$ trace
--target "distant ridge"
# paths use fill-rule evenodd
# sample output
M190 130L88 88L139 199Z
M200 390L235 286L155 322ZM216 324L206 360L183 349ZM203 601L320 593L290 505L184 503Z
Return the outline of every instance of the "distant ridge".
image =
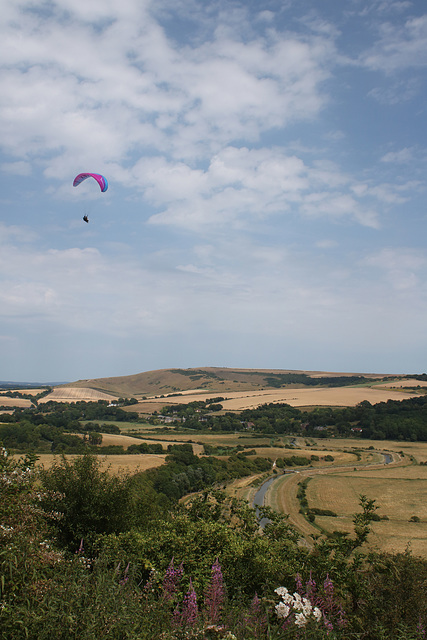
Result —
M61 381L51 382L34 382L0 381L0 389L4 390L15 389L21 389L26 388L30 389L42 387L53 387L61 385L65 385L69 383Z
M384 374L342 373L319 371L285 370L269 369L250 369L211 367L181 369L177 368L154 370L126 376L101 378L81 380L61 386L92 389L121 397L131 397L140 398L146 396L174 394L197 389L222 394L228 391L254 390L296 385L301 386L301 380L305 376L311 378L362 377L371 379L376 378L401 377Z

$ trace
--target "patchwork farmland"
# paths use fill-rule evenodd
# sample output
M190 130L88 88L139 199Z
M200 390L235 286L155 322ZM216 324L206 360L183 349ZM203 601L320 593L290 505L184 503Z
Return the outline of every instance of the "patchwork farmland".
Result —
M424 486L427 479L427 447L424 443L337 438L273 437L241 432L235 433L204 431L193 432L141 422L113 422L121 433L102 432L102 447L122 446L125 451L131 445L160 443L166 450L169 445L191 443L194 455L203 456L206 446L251 449L250 458L261 457L271 460L271 472L277 479L266 494L266 504L289 515L289 519L309 541L312 534L352 531L352 516L358 509L358 501L361 494L377 501L379 515L386 518L374 522L370 543L372 547L382 550L404 551L408 543L416 554L427 556L427 497ZM230 412L234 414L266 404L285 404L298 408L333 407L353 407L366 400L372 405L390 400L399 401L424 395L427 388L427 381L396 376L364 376L363 382L338 386L303 386L293 383L280 388L266 387L266 381L290 373L273 371L223 370L207 368L198 370L167 370L121 379L88 380L56 387L38 401L39 405L52 401L60 403L102 402L115 406L120 397L136 397L135 403L123 409L141 417L149 416L167 406L221 399L222 413ZM101 455L102 465L112 473L145 471L165 464L166 454ZM251 501L266 473L230 482L226 489L231 494ZM310 508L334 511L336 516L317 515L311 522L300 511L300 504L297 498L298 488L303 480L307 480L306 496ZM285 460L298 455L312 459L306 468L287 470L286 474L274 467L277 459ZM30 398L11 398L3 394L1 401L5 409L32 406ZM49 467L55 459L53 455L44 453L39 456L38 464ZM355 374L333 374L313 372L310 377L320 379L333 375L350 377ZM384 464L384 448L391 453L391 464ZM178 379L185 380L185 388L176 388ZM227 459L228 453L216 453L217 457ZM35 395L43 389L27 391Z

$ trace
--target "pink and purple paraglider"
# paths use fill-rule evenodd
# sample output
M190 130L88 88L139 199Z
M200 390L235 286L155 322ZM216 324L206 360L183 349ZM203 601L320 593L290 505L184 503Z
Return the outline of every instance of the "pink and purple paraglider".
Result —
M108 183L106 178L100 174L92 173L81 173L76 176L73 182L73 186L75 187L88 178L93 178L99 185L101 192L105 192L108 188Z

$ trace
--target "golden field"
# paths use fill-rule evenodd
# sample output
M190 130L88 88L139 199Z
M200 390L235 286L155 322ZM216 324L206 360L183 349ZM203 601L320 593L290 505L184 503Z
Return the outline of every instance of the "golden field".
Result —
M50 399L60 401L93 400L103 399L112 400L122 397L135 397L141 402L128 410L146 413L159 408L164 404L188 402L213 398L220 396L227 397L223 409L235 411L254 407L266 402L286 402L295 406L344 406L353 405L363 400L367 400L373 403L389 399L401 399L426 388L427 383L415 380L406 380L400 375L324 372L316 371L234 369L210 367L203 367L195 369L166 369L146 372L128 376L82 380L56 387L44 401ZM313 378L358 376L364 378L364 386L325 388L299 387L295 382L279 389L271 385L284 379L279 377L288 374L303 374Z
M268 379L287 374L304 374L312 377L319 378L331 376L335 377L362 376L366 379L397 377L380 374L344 373L317 371L280 370L270 369L239 369L219 367L202 367L198 368L153 370L126 376L80 380L63 386L97 389L116 396L141 398L145 396L150 397L178 392L194 391L196 388L219 395L224 395L224 391L236 391L262 389L271 386Z
M160 466L165 463L165 455L156 454L148 455L137 455L130 454L126 455L118 455L98 456L101 461L101 468L115 474L122 473L135 473ZM40 454L38 457L37 465L49 468L55 461L61 458L52 454ZM77 457L76 455L65 455L66 459L71 460Z
M220 396L227 398L221 402L224 411L239 411L256 408L262 404L273 403L285 403L295 407L329 406L336 407L354 406L365 400L373 404L390 400L401 400L417 396L418 392L411 390L405 390L404 386L395 389L384 386L371 386L340 387L332 388L325 387L313 388L309 387L274 389L264 389L252 391L236 391L209 393L198 390L188 391L185 395L160 398L149 398L139 401L137 405L133 405L127 410L145 413L160 409L164 406L179 404L184 404L200 400L208 400Z
M0 393L0 405L2 406L14 408L12 407L21 407L25 408L30 407L32 403L29 399L19 398L10 398Z
M362 439L268 437L256 438L250 433L201 433L181 434L172 428L166 430L164 426L138 425L130 423L119 424L123 434L103 434L102 446L120 445L126 448L133 444L161 442L163 446L191 441L194 453L200 455L203 451L203 444L234 447L240 444L255 450L256 454L274 460L295 455L323 457L328 454L334 457L334 462L314 461L310 469L291 468L295 472L280 476L267 493L266 503L290 516L290 520L309 541L311 535L322 531L352 531L352 515L359 510L359 496L362 494L377 501L379 515L386 515L389 519L373 523L369 543L374 548L386 551L404 551L409 544L414 553L427 557L427 465L410 464L411 458L418 463L427 461L427 443L376 441ZM221 402L224 411L240 411L268 403L285 403L297 407L329 406L333 407L354 406L366 399L372 404L389 400L401 400L420 395L427 387L427 382L394 379L384 382L350 387L324 388L301 387L273 388L261 388L261 377L255 390L235 373L237 388L227 390L195 387L182 390L182 395L166 397L152 396L126 408L129 412L150 413L155 409L159 411L164 405L187 403L198 400L206 400L222 396L227 399ZM113 403L118 396L114 392L86 386L82 382L77 386L57 387L39 402L55 401L66 402L106 400ZM142 471L164 464L166 455L110 455L101 457L103 467L113 473ZM309 506L330 509L339 515L335 518L317 516L313 527L299 512L300 505L296 497L299 482L309 474L311 478L306 490ZM233 482L228 489L232 494L252 500L256 489L256 476ZM0 401L5 406L30 406L30 400L4 397ZM43 454L38 463L46 467L52 464L56 456ZM393 452L393 464L384 465L382 451ZM292 440L296 441L297 448L285 448ZM408 522L412 515L419 517L421 522ZM132 430L146 438L133 437Z
M326 531L338 530L352 532L352 515L359 510L358 504L360 495L365 495L370 499L376 499L379 516L388 516L387 520L372 523L372 532L369 538L369 545L379 550L386 551L403 552L409 545L414 554L427 556L427 467L423 466L374 469L348 473L320 474L314 475L308 484L306 493L309 505L332 510L338 514L337 518L317 516L316 521ZM422 522L408 522L413 515L419 517Z
M119 445L126 449L131 445L136 444L140 444L144 442L148 444L162 444L163 448L169 445L177 444L176 440L160 439L148 438L150 439L136 438L131 436L118 434L106 434L102 433L102 446ZM193 452L197 455L203 452L203 446L200 444L193 444Z
M99 400L106 400L112 402L117 399L117 396L105 393L105 392L90 388L60 387L55 387L50 394L39 400L39 403L45 403L50 401L61 402L74 402L78 401L95 402Z
M398 441L376 440L368 440L360 438L344 438L342 439L327 438L317 441L329 449L359 449L369 451L370 446L377 450L382 450L396 453L401 452L408 457L412 455L417 463L427 462L427 442L408 442ZM301 439L296 440L299 443Z

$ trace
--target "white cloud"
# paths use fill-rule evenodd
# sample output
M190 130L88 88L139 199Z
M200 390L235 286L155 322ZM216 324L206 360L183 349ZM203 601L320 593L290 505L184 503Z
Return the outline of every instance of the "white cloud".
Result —
M424 251L395 247L396 237L420 243L424 227L425 146L422 119L424 101L414 99L424 88L426 17L414 18L407 2L364 1L349 4L367 11L351 14L338 3L296 3L289 0L254 8L254 3L193 0L22 0L5 4L0 15L0 81L0 126L1 166L5 179L1 197L13 226L0 225L0 297L1 335L18 338L23 363L38 349L60 360L58 347L68 345L67 357L96 361L115 344L118 357L136 362L141 353L151 352L152 369L162 348L166 367L173 353L179 367L183 356L200 359L193 340L214 358L223 343L232 348L242 338L240 355L259 351L259 362L266 364L258 337L280 367L292 347L298 367L300 352L353 353L363 347L373 363L379 339L386 354L401 325L416 347L425 334L427 276ZM89 225L80 222L80 201L92 200L90 189L72 190L72 177L84 169L107 174L111 185L103 200L107 214ZM374 79L379 81L370 94L383 104L363 100ZM374 323L387 328L373 339L371 328ZM81 228L66 216L77 209Z
M177 225L195 230L207 224L216 226L225 224L251 226L252 222L276 214L286 214L296 207L304 215L334 219L348 217L363 225L378 227L378 217L373 204L358 200L369 196L374 203L381 201L401 202L402 198L392 189L352 184L349 178L340 172L335 165L326 162L316 167L310 167L296 156L289 156L281 149L253 149L229 147L224 149L214 157L206 171L159 160L154 162L150 159L141 160L135 168L135 177L146 184L145 196L159 207L166 206L163 211L150 217L149 223Z
M103 159L107 162L122 161L137 147L149 150L151 145L179 158L194 158L219 149L223 145L240 138L256 140L262 131L316 115L327 97L320 91L335 49L327 38L301 38L271 30L262 37L258 35L243 41L238 30L217 28L211 40L190 46L172 43L150 13L151 3L126 2L120 3L110 1L100 13L96 2L89 12L81 3L53 4L39 14L32 3L23 3L10 12L5 36L0 47L3 62L0 139L4 149L25 158L30 154L51 152L55 160L47 160L50 176L55 174L56 156L73 164L83 157Z
M404 24L394 25L390 23L382 23L380 30L380 36L374 47L361 56L364 65L373 70L378 70L388 73L414 68L421 68L427 66L427 15L405 20Z
M407 147L394 152L389 152L382 157L380 161L387 163L391 163L408 164L414 160L414 148L409 148Z

